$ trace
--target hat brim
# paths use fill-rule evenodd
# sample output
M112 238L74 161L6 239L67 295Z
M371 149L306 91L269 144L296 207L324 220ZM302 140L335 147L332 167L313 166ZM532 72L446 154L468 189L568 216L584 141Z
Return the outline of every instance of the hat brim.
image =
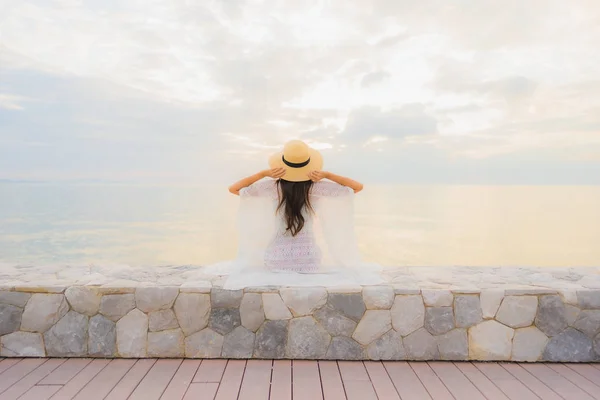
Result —
M323 158L319 151L309 148L310 161L306 166L298 168L292 168L283 163L282 157L283 153L279 152L272 155L269 159L269 165L271 169L276 168L284 168L286 171L284 175L280 179L293 182L309 181L308 173L317 170L322 170L323 164Z

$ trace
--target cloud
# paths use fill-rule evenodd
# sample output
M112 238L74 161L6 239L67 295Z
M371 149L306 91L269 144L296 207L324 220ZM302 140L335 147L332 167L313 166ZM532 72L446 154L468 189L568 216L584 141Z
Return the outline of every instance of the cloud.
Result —
M366 74L363 78L361 82L361 85L363 88L380 83L391 77L391 75L389 72L381 70L382 71L377 71Z

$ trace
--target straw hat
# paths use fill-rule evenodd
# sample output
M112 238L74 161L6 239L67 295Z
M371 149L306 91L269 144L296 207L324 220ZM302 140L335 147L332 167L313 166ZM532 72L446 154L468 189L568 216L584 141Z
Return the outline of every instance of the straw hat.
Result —
M287 181L296 182L307 181L311 179L307 176L309 172L322 169L323 165L323 160L321 154L316 150L310 147L300 140L292 140L285 144L282 152L275 153L269 159L270 168L286 168L286 174L280 178Z

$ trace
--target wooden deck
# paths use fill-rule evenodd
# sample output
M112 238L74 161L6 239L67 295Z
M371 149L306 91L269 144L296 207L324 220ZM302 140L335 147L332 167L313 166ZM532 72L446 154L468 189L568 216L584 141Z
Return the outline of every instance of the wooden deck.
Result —
M423 400L428 399L512 399L517 400L540 399L546 400L561 399L585 400L600 399L600 364L533 364L446 362L359 362L264 360L246 360L114 359L0 359L0 400L17 399L38 400L51 399L55 400L138 399L142 400L163 399L270 399L279 400L354 399L358 400L381 399Z

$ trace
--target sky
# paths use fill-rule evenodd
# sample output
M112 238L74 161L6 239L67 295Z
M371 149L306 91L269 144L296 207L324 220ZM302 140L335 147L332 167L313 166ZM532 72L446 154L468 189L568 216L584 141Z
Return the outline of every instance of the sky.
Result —
M225 183L267 167L267 157L289 139L302 139L323 153L327 170L368 182L431 184L600 184L600 3L596 0L505 0L483 0L257 1L229 0L207 1L177 0L0 0L0 179L24 180Z

